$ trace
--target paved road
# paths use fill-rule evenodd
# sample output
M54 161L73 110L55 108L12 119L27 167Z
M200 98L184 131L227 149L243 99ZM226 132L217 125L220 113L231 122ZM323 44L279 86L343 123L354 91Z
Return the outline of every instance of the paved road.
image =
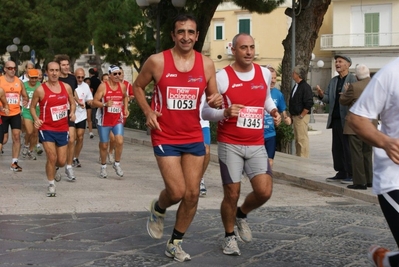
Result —
M13 173L8 169L10 161L10 144L5 145L5 154L0 157L0 259L0 266L160 266L181 265L163 255L165 244L173 228L175 209L169 209L165 222L165 236L160 240L151 240L146 231L147 207L152 199L157 196L163 185L150 146L125 143L122 165L126 175L119 179L108 165L109 179L98 179L99 168L97 147L98 137L93 140L86 138L84 151L80 160L83 166L75 169L78 180L74 183L67 182L63 174L63 180L57 184L57 198L46 198L46 182L44 174L44 155L35 161L20 160L20 164L24 169L22 173ZM192 261L184 264L188 266L291 266L367 266L366 251L371 244L378 243L394 249L395 244L377 205L333 192L307 189L292 184L277 176L275 180L273 196L267 204L249 215L249 222L255 239L250 243L239 243L242 253L239 257L226 256L222 254L221 247L223 232L219 211L222 192L217 164L211 163L205 176L208 189L208 196L200 199L198 211L193 223L185 237L183 247L192 257ZM250 191L250 183L244 178L242 188L242 197ZM282 157L279 164L285 164Z

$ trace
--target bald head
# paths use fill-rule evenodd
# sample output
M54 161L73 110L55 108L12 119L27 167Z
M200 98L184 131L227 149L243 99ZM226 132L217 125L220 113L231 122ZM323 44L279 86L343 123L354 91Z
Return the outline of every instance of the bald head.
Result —
M366 78L370 77L370 73L369 69L366 65L362 64L359 64L356 66L355 73L358 80L362 80Z

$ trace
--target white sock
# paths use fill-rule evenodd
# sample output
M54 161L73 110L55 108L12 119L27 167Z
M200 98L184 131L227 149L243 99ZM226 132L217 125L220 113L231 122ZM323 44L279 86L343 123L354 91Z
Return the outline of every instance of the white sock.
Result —
M49 184L55 185L53 184L55 184L54 180L50 181L49 180Z
M12 163L17 163L18 162L18 158L12 158Z
M105 164L106 165L101 165L102 170L103 169L106 169L107 165Z
M68 169L72 168L72 165L66 165L66 169Z
M119 166L120 164L120 162L116 162L116 160L114 164L115 166Z

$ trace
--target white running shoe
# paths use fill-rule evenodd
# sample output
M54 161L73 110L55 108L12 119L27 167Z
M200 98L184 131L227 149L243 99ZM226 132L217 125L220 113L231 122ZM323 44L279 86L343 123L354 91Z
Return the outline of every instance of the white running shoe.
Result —
M251 229L250 229L246 218L236 218L236 224L238 232L239 235L243 242L251 242L252 240L252 234Z
M165 253L166 256L175 260L179 262L190 261L191 259L190 255L183 250L181 246L182 242L182 240L179 240L175 239L172 244L169 239L167 242Z
M26 157L29 150L29 147L28 146L24 146L22 150L22 154L21 152L23 158L25 158Z
M53 184L51 184L48 186L47 197L54 197L56 196L56 192L55 185Z
M237 237L235 236L227 236L229 237L225 237L222 245L223 253L227 255L234 255L238 256L241 255L240 249L238 247L237 241Z
M157 200L158 199L154 199L151 204L150 209L150 213L151 213L147 221L147 229L148 233L152 238L157 239L161 239L163 235L164 224L164 220L165 214L162 214L156 211L155 210L155 204Z
M114 164L115 163L115 159L113 153L108 153L108 163L110 164Z
M205 185L204 180L202 177L200 184L200 196L206 196L207 192L206 186Z
M106 168L101 167L100 176L100 178L105 178L103 179L107 178L107 172Z
M123 173L124 174L122 169L121 169L120 165L115 165L115 164L114 162L113 167L115 171L118 176L123 177Z
M65 174L66 174L68 179L70 179L68 180L72 182L76 181L76 176L74 174L73 168L65 168Z

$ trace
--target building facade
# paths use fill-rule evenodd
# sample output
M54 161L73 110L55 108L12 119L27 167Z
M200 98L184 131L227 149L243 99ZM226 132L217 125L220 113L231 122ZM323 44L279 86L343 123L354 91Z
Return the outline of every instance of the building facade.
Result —
M251 34L255 40L255 52L256 50L255 62L263 66L268 65L278 68L282 61L284 54L284 49L282 43L287 36L292 21L293 20L284 13L287 7L292 7L292 0L287 0L286 3L278 7L269 14L258 14L243 10L232 2L224 2L219 5L214 15L205 40L202 53L208 56L215 62L215 66L218 71L234 61L231 51L231 42L233 38L237 33L244 32ZM332 53L329 51L324 51L320 50L319 42L317 42L313 52L315 56L309 76L309 81L315 84L326 84L330 78ZM324 34L331 33L332 25L332 16L329 8L329 10L324 18L323 24L319 34ZM321 69L316 64L320 60L326 63Z
M356 64L364 64L369 67L372 73L376 72L385 65L399 55L399 15L399 0L390 1L380 0L332 0L332 29L331 33L321 35L320 42L320 47L321 51L329 52L334 55L339 54L345 54L351 57L353 62L351 70L355 68ZM334 75L334 67L332 64L332 75Z

